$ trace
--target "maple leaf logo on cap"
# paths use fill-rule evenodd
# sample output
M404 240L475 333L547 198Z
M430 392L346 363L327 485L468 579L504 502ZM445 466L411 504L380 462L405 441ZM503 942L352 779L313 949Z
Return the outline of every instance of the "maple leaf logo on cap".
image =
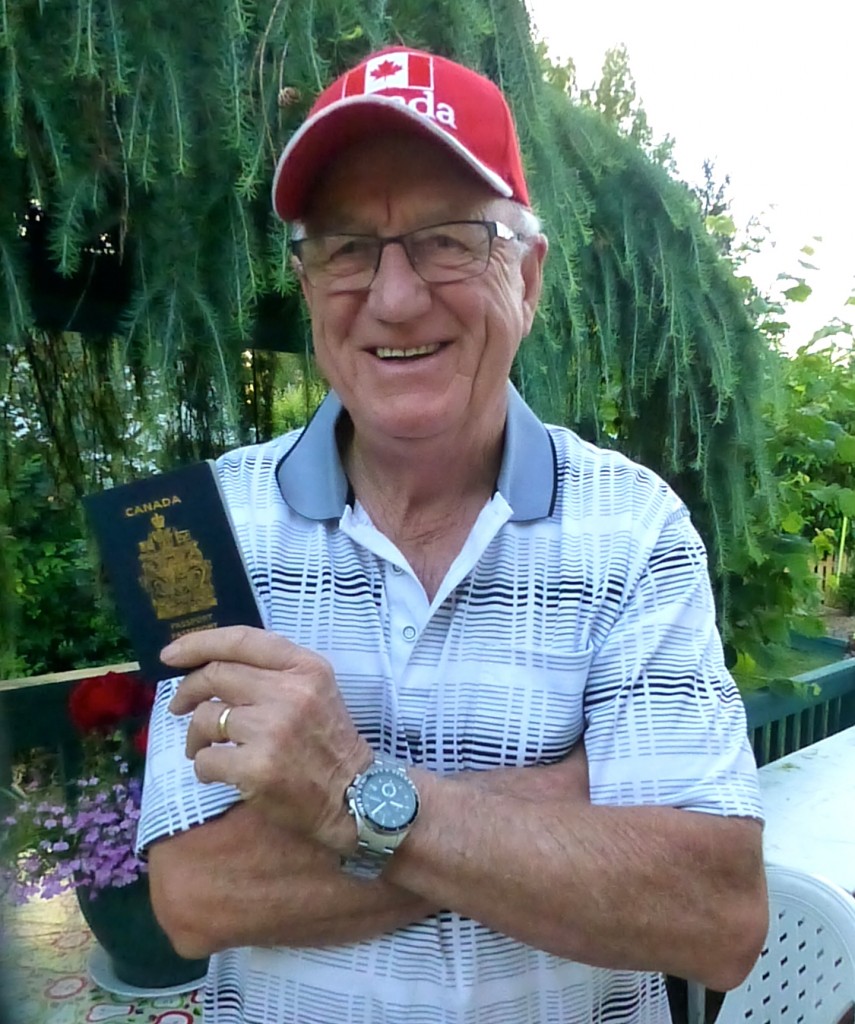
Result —
M386 93L393 91L405 96L414 91L434 90L432 59L430 55L405 51L400 53L388 54L381 53L369 59L344 76L342 91L342 97L380 92Z
M403 70L403 66L387 59L377 66L371 72L371 77L378 79L385 79L395 75L399 72Z

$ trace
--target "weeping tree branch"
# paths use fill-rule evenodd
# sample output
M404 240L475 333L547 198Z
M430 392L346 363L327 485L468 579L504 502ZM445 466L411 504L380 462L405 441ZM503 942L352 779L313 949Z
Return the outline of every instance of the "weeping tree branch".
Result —
M765 353L726 265L710 242L693 197L631 139L621 137L602 115L572 103L532 42L524 0L268 0L176 6L172 0L76 0L63 4L5 0L0 45L0 75L6 102L0 114L0 177L13 184L0 193L0 258L7 286L0 293L0 330L30 355L42 414L63 471L79 491L86 477L79 467L95 437L118 461L130 400L118 387L102 392L92 379L107 366L93 358L82 376L100 397L85 405L90 433L84 436L73 404L82 398L58 368L68 365L58 336L37 344L26 240L16 228L35 195L48 221L49 258L60 282L73 283L97 249L103 262L119 268L128 293L104 343L142 381L163 414L164 459L199 458L272 429L275 369L240 354L252 348L272 299L283 346L300 353L308 337L287 258L287 234L268 209L273 160L330 78L384 42L404 42L465 60L503 85L515 112L533 195L551 241L542 308L514 371L526 397L541 415L622 448L671 479L690 506L720 568L729 540L745 533L745 468L763 467L757 396ZM245 414L248 384L256 413Z

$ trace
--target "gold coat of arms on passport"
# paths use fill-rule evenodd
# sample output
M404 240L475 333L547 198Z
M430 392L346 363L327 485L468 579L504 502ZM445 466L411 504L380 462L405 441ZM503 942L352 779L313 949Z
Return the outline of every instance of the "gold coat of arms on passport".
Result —
M179 530L166 526L164 515L156 514L151 517L152 529L147 538L139 543L140 583L151 600L157 619L171 619L206 610L217 605L212 576L212 564L203 554L189 530Z

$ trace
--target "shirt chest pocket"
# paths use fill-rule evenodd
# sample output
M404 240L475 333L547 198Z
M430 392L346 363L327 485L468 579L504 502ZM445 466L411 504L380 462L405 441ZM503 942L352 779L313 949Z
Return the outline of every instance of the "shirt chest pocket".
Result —
M435 753L437 769L448 771L477 770L505 766L525 766L554 763L565 757L581 737L584 725L583 700L593 649L557 654L498 647L485 651L482 659L471 658L454 666L453 671L439 679L424 724L429 735L423 735L425 753Z

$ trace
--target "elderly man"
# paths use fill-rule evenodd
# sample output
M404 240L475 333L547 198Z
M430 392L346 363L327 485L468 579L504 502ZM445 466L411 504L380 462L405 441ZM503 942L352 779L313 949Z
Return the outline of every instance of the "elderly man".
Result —
M275 210L294 225L294 260L311 317L316 357L332 391L304 432L226 455L218 463L223 487L268 629L231 628L187 635L165 649L163 659L185 677L161 685L153 723L140 843L149 850L155 908L178 950L189 956L212 955L205 1000L207 1024L477 1024L656 1024L670 1020L661 971L726 989L743 979L759 951L767 927L758 796L741 703L723 664L702 546L679 499L652 472L537 420L508 382L512 361L536 314L547 244L531 211L511 115L500 92L482 76L440 57L395 47L369 58L325 90L281 157L274 185Z

